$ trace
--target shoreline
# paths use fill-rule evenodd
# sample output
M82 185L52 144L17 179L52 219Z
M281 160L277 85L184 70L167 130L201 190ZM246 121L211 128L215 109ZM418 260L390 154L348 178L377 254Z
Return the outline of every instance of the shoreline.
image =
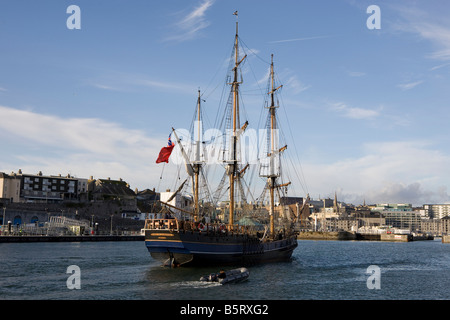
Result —
M20 236L16 235L4 235L0 237L0 243L40 242L87 242L110 241L144 241L145 239L144 235L67 235L57 236L35 235L24 235ZM363 235L352 232L344 232L302 232L297 236L297 240L322 240L359 241L373 241L404 242L429 240L433 240L433 237L414 237L410 235L399 235L389 234L381 236L382 235ZM450 243L450 236L448 236L441 242L446 243Z
M87 235L81 236L77 235L57 236L45 236L47 235L39 236L40 235L30 236L24 235L22 236L0 236L0 243L7 243L30 242L71 242L104 241L144 241L144 235Z
M324 240L355 241L375 241L398 242L405 242L416 241L433 240L435 237L422 235L416 236L409 234L362 234L354 232L342 231L334 232L308 231L304 232L300 232L296 239L301 240Z

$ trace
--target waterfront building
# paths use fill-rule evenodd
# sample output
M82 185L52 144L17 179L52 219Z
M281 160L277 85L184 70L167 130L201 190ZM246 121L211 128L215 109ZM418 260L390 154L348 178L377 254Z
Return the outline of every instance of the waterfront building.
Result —
M0 200L3 204L15 202L20 202L20 186L21 178L14 173L10 175L0 172Z
M95 179L94 180L92 176L88 181L88 186L87 190L91 195L94 201L95 200L124 199L135 199L136 195L134 191L130 188L129 184L120 178L118 180L114 180L109 177L106 179Z
M58 202L69 199L78 199L78 181L79 180L69 175L63 177L60 173L58 176L44 176L40 170L38 174L25 174L20 170L16 173L12 173L8 175L1 173L0 179L3 192L1 198L7 198L11 202L47 203Z
M386 225L392 226L392 227L400 229L408 229L412 231L420 230L421 224L421 220L420 213L412 210L406 211L385 210L381 213L385 216L386 221Z
M87 189L90 199L96 201L103 201L114 200L119 201L123 211L128 211L135 212L137 208L137 203L136 194L130 187L128 183L120 178L118 180L114 180L109 177L106 179L94 179L93 179L92 175L88 181L88 185Z
M373 211L410 211L413 209L412 204L396 203L392 204L386 203L382 204L377 204L373 207L370 209Z
M385 224L395 228L402 229L407 229L413 231L420 230L421 226L421 216L419 211L413 210L412 204L397 203L399 204L378 204L372 208L372 211L380 212L384 216L385 220Z
M450 234L450 216L446 216L441 219L422 219L421 224L421 230L419 230L423 233L434 235L446 235Z
M440 231L441 229L441 235L449 235L450 233L450 216L447 216L441 219L441 226Z
M435 219L441 219L450 215L450 204L424 204L423 207L424 212L425 210L425 215L430 218Z
M88 199L87 195L88 193L88 179L80 178L78 178L78 182L77 195L79 200L82 201L87 201Z
M441 235L442 233L442 225L441 219L422 219L421 222L420 230L422 233L434 235Z
M192 212L193 200L192 198L170 191L170 189L167 189L166 192L161 192L160 194L160 198L161 202L166 203L177 208L172 208L171 211L178 215L184 216L188 217L190 215L186 212Z

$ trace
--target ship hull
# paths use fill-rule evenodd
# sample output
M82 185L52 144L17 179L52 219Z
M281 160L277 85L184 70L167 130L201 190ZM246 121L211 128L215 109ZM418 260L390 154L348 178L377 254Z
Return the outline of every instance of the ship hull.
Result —
M186 265L186 264L193 265L250 265L274 261L285 261L290 259L293 251L297 246L297 241L295 235L281 239L261 242L259 239L243 234L221 235L204 233L195 231L150 230L146 230L146 235L145 239L146 246L152 257L169 266Z

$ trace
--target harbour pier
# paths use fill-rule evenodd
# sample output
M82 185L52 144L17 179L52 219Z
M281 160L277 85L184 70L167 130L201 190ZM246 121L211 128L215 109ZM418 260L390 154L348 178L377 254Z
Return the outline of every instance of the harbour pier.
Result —
M34 235L24 235L20 236L10 235L0 236L0 243L29 242L84 242L115 241L144 241L144 235L62 235L58 236Z
M343 240L376 241L404 242L427 240L433 240L434 237L426 235L403 234L387 233L361 233L345 231L334 232L314 231L305 231L299 233L297 239L300 240ZM450 242L450 236L448 236L445 241ZM443 241L444 243L444 236Z

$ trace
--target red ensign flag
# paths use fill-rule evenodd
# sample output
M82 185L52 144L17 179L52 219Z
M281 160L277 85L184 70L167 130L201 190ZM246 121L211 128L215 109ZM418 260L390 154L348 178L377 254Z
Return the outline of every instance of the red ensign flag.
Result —
M168 140L168 145L167 147L163 147L160 152L156 161L156 163L166 162L166 163L170 162L168 160L171 154L174 147L174 144L171 140L171 135L170 133Z

